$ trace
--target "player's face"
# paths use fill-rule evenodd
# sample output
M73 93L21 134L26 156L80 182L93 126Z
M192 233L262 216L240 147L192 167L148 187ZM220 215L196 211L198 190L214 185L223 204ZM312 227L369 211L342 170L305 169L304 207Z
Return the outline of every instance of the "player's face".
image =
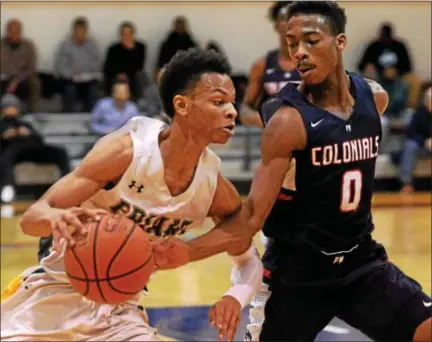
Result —
M344 34L340 34L336 36L332 35L330 23L327 18L319 15L300 15L292 17L287 23L286 30L286 36L289 52L292 59L296 62L298 70L303 80L306 84L321 84L331 73L335 71L342 59L341 54L346 45L346 38Z
M219 143L224 145L234 133L235 121L237 113L234 107L235 95L235 89L230 76L216 73L204 73L196 84L194 91L188 96L186 101L188 122L191 126L194 133L209 143Z

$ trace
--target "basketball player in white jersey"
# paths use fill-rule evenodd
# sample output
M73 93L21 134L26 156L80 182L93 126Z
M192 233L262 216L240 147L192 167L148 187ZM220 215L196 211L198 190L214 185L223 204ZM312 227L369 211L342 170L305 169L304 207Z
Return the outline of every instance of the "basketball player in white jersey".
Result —
M146 314L138 305L138 299L119 305L97 304L82 297L69 284L64 271L63 255L67 245L73 246L75 234L83 234L82 218L88 216L94 217L101 214L101 209L126 216L137 223L149 234L156 237L166 237L181 234L194 227L201 227L205 218L210 217L218 222L234 214L241 206L239 195L231 183L220 175L220 160L207 146L211 143L226 143L233 133L236 112L233 105L235 94L228 64L224 57L214 52L193 49L177 54L166 67L161 79L160 92L166 114L173 118L171 128L159 121L143 117L132 118L122 129L101 139L85 158L78 168L52 186L43 197L29 208L22 218L21 227L24 233L36 237L53 236L55 246L39 265L25 271L6 290L1 307L1 341L79 340L92 341L159 341L156 331L148 325ZM228 250L233 259L235 284L214 307L213 312L239 312L248 302L261 281L262 265L256 254L249 237L243 237L240 231L238 241L232 241ZM175 242L171 248L165 248L164 255L158 255L159 244L154 249L156 264L163 268L164 261L183 257L175 251ZM235 329L225 337L232 340ZM201 247L199 241L195 246L198 251ZM68 226L75 229L74 234L69 231Z

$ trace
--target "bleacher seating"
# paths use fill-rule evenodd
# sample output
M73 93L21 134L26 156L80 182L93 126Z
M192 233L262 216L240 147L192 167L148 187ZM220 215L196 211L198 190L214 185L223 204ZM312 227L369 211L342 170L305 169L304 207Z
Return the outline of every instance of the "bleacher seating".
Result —
M73 114L60 113L62 114L38 114L28 115L23 118L42 134L46 143L66 147L72 162L72 166L76 167L93 144L97 141L98 137L92 134L90 130L90 114L85 113ZM222 158L222 174L232 180L250 180L260 160L260 141L261 129L239 126L234 137L225 145L215 145L210 147ZM35 165L31 163L22 163L15 168L17 183L21 185L42 184L51 184L59 177L55 166L47 165ZM391 162L389 154L383 153L378 156L376 171L376 178L396 178L398 170ZM415 172L416 177L426 177L431 175L430 159L420 160Z

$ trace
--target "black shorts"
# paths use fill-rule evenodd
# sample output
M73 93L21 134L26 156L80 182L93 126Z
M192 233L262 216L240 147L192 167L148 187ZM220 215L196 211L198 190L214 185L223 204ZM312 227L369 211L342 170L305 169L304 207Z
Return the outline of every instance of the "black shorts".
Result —
M376 341L412 341L416 328L432 315L431 298L423 292L420 285L401 271L392 263L388 261L384 248L374 241L369 241L355 251L345 255L329 256L316 252L305 252L295 251L287 261L272 272L270 284L271 295L265 307L265 319L260 337L260 341L313 341L333 318L337 317Z

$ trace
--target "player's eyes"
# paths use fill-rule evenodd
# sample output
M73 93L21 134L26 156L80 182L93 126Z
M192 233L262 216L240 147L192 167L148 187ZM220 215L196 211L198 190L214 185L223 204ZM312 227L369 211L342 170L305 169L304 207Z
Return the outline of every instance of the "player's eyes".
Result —
M288 47L290 48L294 48L299 44L297 43L288 43Z
M224 101L220 100L214 100L213 103L215 106L222 106L224 103Z
M314 45L318 43L320 41L318 40L308 40L308 42L310 45Z

